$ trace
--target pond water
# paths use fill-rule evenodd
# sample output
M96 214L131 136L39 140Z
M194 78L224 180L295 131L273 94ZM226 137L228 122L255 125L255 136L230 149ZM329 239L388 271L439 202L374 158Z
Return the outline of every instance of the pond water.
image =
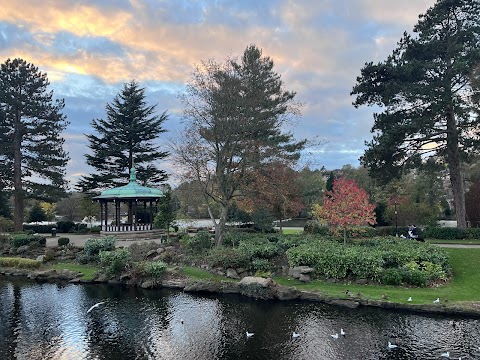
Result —
M116 286L39 283L0 277L0 359L119 359L276 359L439 359L444 352L449 352L451 358L473 359L480 358L480 319L418 314L404 312L395 312L374 308L362 308L352 309L306 302L261 301L233 295L212 296L163 290L146 290ZM331 335L339 332L342 327L346 336L334 339ZM105 302L88 313L87 309L99 302ZM397 345L395 349L386 348L389 341ZM250 338L246 338L246 330L255 334ZM301 335L296 338L292 338L293 331Z

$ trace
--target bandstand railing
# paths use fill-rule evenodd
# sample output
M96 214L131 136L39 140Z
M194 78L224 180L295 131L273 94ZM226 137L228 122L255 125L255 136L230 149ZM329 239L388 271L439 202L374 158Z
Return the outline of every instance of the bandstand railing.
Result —
M118 226L116 225L102 225L102 231L109 232L126 232L139 231L143 231L152 230L152 225L150 224L139 224L135 225L131 224L122 224Z

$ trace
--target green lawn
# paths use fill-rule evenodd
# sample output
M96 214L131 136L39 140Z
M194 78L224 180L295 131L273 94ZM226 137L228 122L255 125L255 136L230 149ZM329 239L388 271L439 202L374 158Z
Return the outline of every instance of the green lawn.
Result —
M74 263L58 263L50 266L51 269L62 270L66 269L67 270L78 272L81 272L83 275L82 279L88 281L92 280L94 279L96 274L99 269L97 267L85 265L82 265Z
M398 303L408 303L407 300L410 295L413 299L412 304L433 304L433 300L440 298L443 304L447 298L450 303L454 301L480 301L480 249L458 249L450 248L444 250L449 254L453 271L453 278L450 283L434 288L406 288L390 286L330 283L319 281L313 281L307 284L302 283L297 280L285 278L286 277L275 278L275 281L283 285L296 287L297 289L308 290L317 290L327 295L338 298L351 298L345 293L348 290L356 295L360 292L362 298L378 300L386 300Z
M475 245L480 245L480 239L454 239L450 240L442 239L426 239L427 242L435 244L456 244Z
M298 234L303 233L303 229L299 228L300 229L283 229L283 233L284 235L293 234Z

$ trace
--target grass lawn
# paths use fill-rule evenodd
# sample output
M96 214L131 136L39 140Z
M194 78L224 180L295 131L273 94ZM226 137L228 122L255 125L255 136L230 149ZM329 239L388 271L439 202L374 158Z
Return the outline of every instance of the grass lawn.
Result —
M54 264L49 267L49 268L57 270L64 270L64 269L77 272L81 272L83 275L82 279L88 281L93 280L95 277L96 273L99 269L97 267L85 265L82 265L74 263L57 263L59 264Z
M454 239L450 240L442 239L426 239L427 242L435 244L456 244L475 245L480 245L480 239Z
M433 300L439 297L443 304L448 299L449 303L453 302L472 301L480 301L480 267L478 266L480 261L480 249L462 249L450 248L444 250L449 254L453 273L453 279L448 284L433 288L406 288L390 286L330 283L321 281L315 281L305 284L297 280L291 279L284 277L275 278L275 281L283 285L289 286L293 286L300 290L317 290L327 295L337 298L351 298L345 293L348 290L356 295L361 292L363 298L378 300L387 300L392 302L408 304L407 299L411 296L413 300L411 304L433 304Z
M205 270L199 268L186 266L181 269L181 273L184 275L197 280L202 280L223 281L236 281L236 280L229 278L213 274Z
M297 228L299 229L283 229L283 234L285 235L292 234L296 234L303 233L303 229L301 228Z

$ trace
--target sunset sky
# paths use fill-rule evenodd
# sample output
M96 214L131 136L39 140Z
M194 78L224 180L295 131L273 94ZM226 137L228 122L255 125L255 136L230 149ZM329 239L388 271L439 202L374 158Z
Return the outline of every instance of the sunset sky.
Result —
M181 106L177 95L183 91L195 64L211 58L221 63L227 56L240 56L249 44L255 44L275 61L275 70L281 75L287 90L296 91L298 100L304 103L302 115L293 131L297 139L318 137L327 144L310 150L304 159L314 168L336 169L346 164L357 166L366 140L370 140L374 108L355 109L349 94L365 62L386 60L405 30L411 33L420 13L424 13L436 1L430 0L216 0L209 1L111 0L98 1L35 0L3 1L0 10L0 61L20 57L32 63L48 74L55 97L65 99L64 113L71 122L64 135L71 159L67 167L67 177L74 184L81 174L93 171L85 164L83 154L88 150L85 135L92 132L89 124L92 118L105 118L105 107L122 88L124 83L134 79L146 90L148 104L157 104L158 114L166 110L170 117L164 127L169 131L158 140L164 145L181 126ZM168 160L159 165L170 173L176 172Z

